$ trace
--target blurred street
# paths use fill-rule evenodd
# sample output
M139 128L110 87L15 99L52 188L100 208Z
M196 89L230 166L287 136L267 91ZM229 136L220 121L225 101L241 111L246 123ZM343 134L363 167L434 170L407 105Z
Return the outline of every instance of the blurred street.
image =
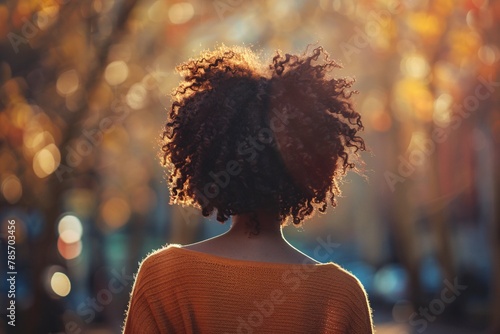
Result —
M286 227L284 233L290 243L312 256L317 245L327 245L328 261L334 261L354 274L366 287L379 333L488 333L500 332L500 0L393 1L303 0L19 0L0 3L0 333L120 333L138 263L153 250L169 243L187 244L220 234L228 228L194 209L169 204L169 191L161 163L159 142L172 102L170 95L182 77L174 69L180 63L220 44L249 46L268 63L280 48L284 53L302 53L320 44L343 68L332 71L334 76L356 79L355 109L361 113L364 126L362 135L370 151L363 153L365 178L351 173L342 181L338 206L305 222L303 228Z

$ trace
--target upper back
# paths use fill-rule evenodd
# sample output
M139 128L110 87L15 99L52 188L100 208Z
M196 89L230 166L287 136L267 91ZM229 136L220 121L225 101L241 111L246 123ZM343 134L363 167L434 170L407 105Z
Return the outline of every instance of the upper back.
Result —
M250 333L254 331L273 333L283 332L292 333L314 332L318 333L335 331L345 333L356 327L365 328L358 333L367 333L367 328L371 330L371 323L366 295L358 280L335 264L294 264L247 261L226 258L173 246L169 246L152 254L143 261L134 291L140 291L153 313L158 324L165 332Z

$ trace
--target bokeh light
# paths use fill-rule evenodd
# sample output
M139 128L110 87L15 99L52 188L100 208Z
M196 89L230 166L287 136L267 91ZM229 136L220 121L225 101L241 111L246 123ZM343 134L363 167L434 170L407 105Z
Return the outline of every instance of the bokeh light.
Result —
M389 301L396 301L402 298L404 294L406 288L407 280L407 273L401 266L397 265L386 265L377 271L374 277L373 286L376 293L382 297Z
M123 61L114 61L109 64L106 68L104 75L106 80L108 84L113 86L118 85L122 83L127 79L129 71L127 64Z
M434 104L434 108L433 119L436 125L443 127L448 126L451 119L451 106L453 101L451 95L443 93L435 100Z
M73 259L77 257L81 254L83 245L81 239L83 231L83 227L80 220L76 216L71 214L67 214L62 217L59 221L58 226L58 231L59 235L57 243L57 248L60 254L64 259L69 260Z
M79 85L79 76L76 70L72 69L64 72L59 75L56 85L57 91L61 96L65 96L74 93L78 89Z
M17 176L13 175L9 175L4 178L1 184L1 189L3 197L11 204L14 204L18 202L22 195L22 186L21 182Z
M132 85L129 90L126 96L126 101L128 105L129 106L133 109L140 109L144 107L146 102L147 95L147 91L145 87L142 83L137 83L133 85Z
M112 229L116 229L123 226L128 220L130 216L131 212L130 207L127 201L122 198L118 197L112 197L103 203L100 210L101 216L103 220L107 227Z
M39 127L32 126L31 128L27 129L24 134L24 145L28 148L33 152L38 152L42 148L50 144L55 142L53 136L47 131L39 131Z
M37 153L35 155L33 159L33 169L36 175L40 178L44 178L48 176L54 172L58 167L60 163L61 159L59 150L55 144L49 144Z
M43 10L37 11L35 19L36 25L39 29L44 30L46 29L56 21L59 9L59 7L57 6L45 6Z
M488 65L493 65L498 59L498 50L495 46L489 45L483 45L479 48L478 52L478 56L480 60L484 63Z
M167 2L162 0L157 0L149 7L148 12L148 16L150 20L157 23L165 21L169 16L168 11ZM176 13L171 14L175 16Z
M191 3L187 2L179 2L181 3L176 3L171 6L168 12L168 16L170 20L173 24L182 24L187 22L193 17L194 13L194 9Z
M61 297L65 297L70 293L71 289L71 283L67 275L61 272L55 272L52 276L50 280L50 285L52 289L53 292L57 295Z
M64 259L69 260L76 258L81 254L82 250L82 243L79 239L74 242L69 243L69 242L65 241L68 240L68 236L63 236L63 233L58 239L57 244L57 248L60 254ZM68 231L64 232L67 233Z
M419 55L413 55L403 58L401 66L404 73L413 78L419 79L423 79L429 74L430 68L428 63L423 56Z
M81 238L83 232L83 228L80 220L76 216L69 214L68 215L64 215L59 221L58 226L58 231L59 235L60 235L66 232L72 232L72 233L76 238L77 241ZM73 241L67 240L65 240L66 242L70 243Z

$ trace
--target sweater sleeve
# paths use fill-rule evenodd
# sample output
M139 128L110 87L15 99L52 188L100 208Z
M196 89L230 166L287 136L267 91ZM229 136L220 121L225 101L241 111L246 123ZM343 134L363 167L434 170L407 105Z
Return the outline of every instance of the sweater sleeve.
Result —
M327 317L325 333L338 333L340 332L348 334L374 334L371 310L366 292L362 284L354 275L337 265L331 267L335 268L333 275L329 275L330 283L327 287L329 293L327 311Z
M150 300L148 296L148 287L144 279L148 276L149 268L148 257L142 263L140 267L132 290L127 313L123 330L123 334L160 333L150 304Z
M352 301L354 302L352 305L352 319L349 334L370 334L374 333L374 329L373 325L372 314L367 295L365 290L361 283L358 279L354 278L353 291L353 297Z

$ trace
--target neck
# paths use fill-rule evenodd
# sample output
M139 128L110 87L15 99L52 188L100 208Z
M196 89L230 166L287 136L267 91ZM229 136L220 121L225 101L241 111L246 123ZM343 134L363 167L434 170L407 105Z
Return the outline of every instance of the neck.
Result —
M232 226L226 234L230 236L244 235L252 239L283 239L281 227L281 222L276 214L268 212L258 212L255 214L243 214L232 216ZM254 227L256 220L259 224L258 233Z

